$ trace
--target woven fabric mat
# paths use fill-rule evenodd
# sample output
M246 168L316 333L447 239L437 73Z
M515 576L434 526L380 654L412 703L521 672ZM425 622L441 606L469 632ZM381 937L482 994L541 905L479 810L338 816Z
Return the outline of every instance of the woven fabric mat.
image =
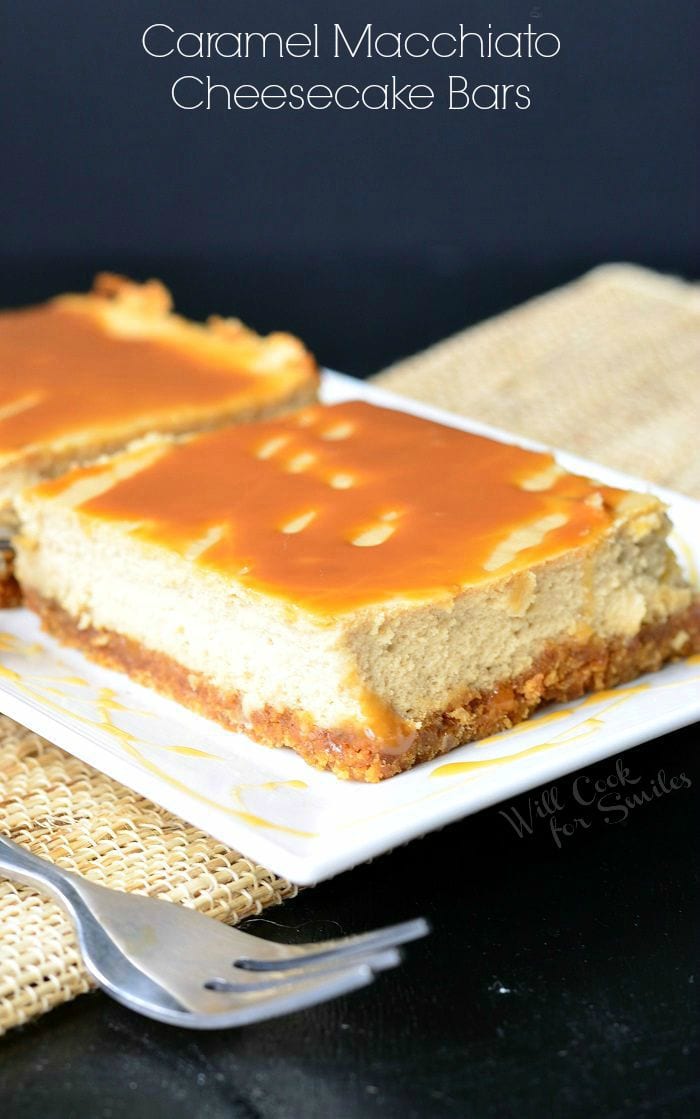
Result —
M0 715L0 832L41 856L105 886L180 902L231 924L296 894L296 887L45 741L6 717ZM92 983L83 967L71 923L59 905L28 887L18 886L0 877L0 1034L90 989Z
M607 265L594 270L581 279L454 336L420 354L392 366L376 379L384 387L532 438L700 497L700 287L631 265Z
M463 333L386 371L378 381L397 391L578 452L700 496L700 463L697 451L700 377L700 295L691 286L628 266L608 266L571 285ZM231 924L295 894L295 887L0 715L0 831L40 855L103 884L189 905ZM35 891L0 879L0 1033L90 989L90 980L81 963L71 924L58 906Z

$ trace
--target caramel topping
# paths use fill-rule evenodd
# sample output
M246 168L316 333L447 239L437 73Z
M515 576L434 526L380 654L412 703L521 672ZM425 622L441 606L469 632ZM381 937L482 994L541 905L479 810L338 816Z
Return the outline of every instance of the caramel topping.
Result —
M221 430L169 448L128 477L112 482L112 466L105 467L107 481L78 507L93 517L130 523L132 534L188 555L196 564L233 577L247 585L326 615L397 597L416 599L453 594L459 589L508 574L592 541L610 525L621 492L552 469L553 458L399 413L355 402L331 407L315 406L281 419ZM86 473L81 471L39 487L43 494L69 492ZM528 486L528 480L548 472L553 476L547 488Z
M0 454L72 436L127 428L135 421L171 429L179 419L206 415L219 409L258 406L312 377L315 364L299 342L287 335L271 335L265 340L236 322L213 321L205 327L170 313L168 292L154 281L140 286L115 278L102 278L91 295L63 296L44 305L0 314Z

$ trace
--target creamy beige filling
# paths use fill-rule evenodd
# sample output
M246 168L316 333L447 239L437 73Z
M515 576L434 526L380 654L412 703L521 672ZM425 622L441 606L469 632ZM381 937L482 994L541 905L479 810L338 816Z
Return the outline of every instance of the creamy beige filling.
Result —
M349 638L360 676L369 688L390 702L398 711L419 723L433 713L457 706L467 690L482 694L527 672L539 655L553 644L635 636L643 624L661 621L690 605L691 594L666 543L663 525L636 540L622 524L597 545L465 592L441 604L403 611L375 610L370 632L354 626Z
M665 539L669 524L661 508L646 500L636 513L632 507L598 544L527 570L526 564L516 573L424 603L391 602L331 618L317 618L282 599L266 596L196 565L173 552L132 537L127 526L97 520L74 511L69 497L47 500L28 497L17 502L23 527L16 544L19 581L62 607L82 626L110 629L205 675L216 687L241 693L245 712L268 706L307 713L317 725L332 728L349 723L372 724L367 695L375 696L417 726L432 713L450 709L467 689L482 693L526 671L538 655L552 642L634 636L643 623L660 621L689 605L691 597Z

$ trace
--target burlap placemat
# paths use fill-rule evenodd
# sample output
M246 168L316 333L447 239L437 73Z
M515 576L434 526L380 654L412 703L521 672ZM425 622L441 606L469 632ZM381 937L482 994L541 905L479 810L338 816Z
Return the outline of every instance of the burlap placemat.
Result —
M296 893L294 886L40 738L6 717L0 715L0 832L38 854L103 885L176 901L232 924ZM83 966L70 920L57 904L28 887L17 886L0 877L0 1034L90 989L91 982Z
M377 378L384 387L579 454L700 497L700 287L629 265L606 265L568 285L467 330L387 370Z
M598 270L582 280L466 332L390 369L380 379L387 387L552 443L700 495L700 464L697 450L700 374L700 296L690 286L631 267L617 266ZM232 923L295 894L295 887L0 715L0 831L37 853L108 886L168 898ZM0 1033L90 989L70 923L58 906L36 892L0 879Z

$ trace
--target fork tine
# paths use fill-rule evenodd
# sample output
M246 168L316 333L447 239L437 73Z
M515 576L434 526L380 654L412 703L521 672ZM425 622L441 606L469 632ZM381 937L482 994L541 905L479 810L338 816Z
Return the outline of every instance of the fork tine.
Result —
M144 1009L140 1012L162 1021L189 1028L210 1030L247 1025L277 1017L328 1001L370 984L374 979L374 972L367 964L362 963L340 970L335 970L326 975L312 979L307 975L298 978L297 982L282 986L278 984L267 992L253 992L242 1001L240 995L222 993L221 1009L184 1013L164 1011L157 1013ZM226 1006L227 997L234 1000L233 1005Z
M250 972L251 979L232 982L222 977L216 977L204 984L205 989L222 992L244 994L250 992L279 989L298 983L303 980L335 974L352 968L353 961L340 960L336 961L334 957L326 957L324 966L308 966L305 960L300 960L294 969L285 968L274 971ZM397 966L402 958L398 950L394 948L370 955L364 955L355 962L370 967L374 974Z
M284 945L285 956L274 958L239 957L234 964L237 968L253 971L277 971L297 969L302 965L307 966L332 960L338 964L356 957L393 948L426 935L431 930L428 922L421 917L413 920L363 934L301 946Z

